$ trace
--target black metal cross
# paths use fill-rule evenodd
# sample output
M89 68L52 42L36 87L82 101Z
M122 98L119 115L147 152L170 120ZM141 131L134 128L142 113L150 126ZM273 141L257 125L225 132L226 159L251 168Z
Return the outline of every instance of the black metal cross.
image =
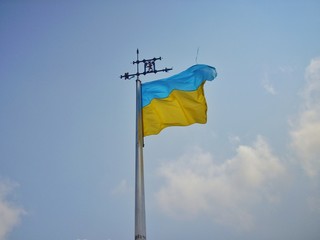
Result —
M166 72L167 72L173 69L171 68L166 68L159 70L156 69L155 62L158 60L162 60L162 58L161 57L157 58L147 59L139 60L139 51L137 48L137 60L132 62L134 63L132 64L137 64L137 72L133 74L129 74L129 72L127 72L123 75L120 76L120 78L125 78L123 79L128 80L136 76L138 79L140 75L145 75L151 73ZM139 64L142 63L144 64L144 70L143 72L139 72Z

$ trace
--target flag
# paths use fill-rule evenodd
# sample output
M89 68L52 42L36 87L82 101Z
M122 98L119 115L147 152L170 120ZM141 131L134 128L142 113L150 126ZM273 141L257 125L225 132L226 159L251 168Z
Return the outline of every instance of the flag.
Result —
M143 83L141 91L142 99L143 132L145 136L158 134L163 129L170 126L187 126L196 123L201 123L203 124L207 122L207 106L203 86L207 80L212 81L217 75L215 68L204 64L197 64L178 74L171 77L150 82Z

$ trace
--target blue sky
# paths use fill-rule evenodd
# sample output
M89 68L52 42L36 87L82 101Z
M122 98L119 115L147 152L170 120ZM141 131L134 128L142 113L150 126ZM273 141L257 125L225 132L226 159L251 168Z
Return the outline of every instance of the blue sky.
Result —
M208 108L208 124L185 127L166 128L160 135L146 137L144 150L145 166L147 239L225 239L319 239L320 205L320 83L320 2L308 0L278 1L88 1L13 1L1 0L0 7L0 240L6 239L117 240L134 238L134 184L135 82L119 79L120 74L136 71L132 63L138 47L142 58L164 57L157 67L173 67L173 71L144 77L142 81L149 81L175 74L197 63L204 63L216 67L219 77L205 85Z

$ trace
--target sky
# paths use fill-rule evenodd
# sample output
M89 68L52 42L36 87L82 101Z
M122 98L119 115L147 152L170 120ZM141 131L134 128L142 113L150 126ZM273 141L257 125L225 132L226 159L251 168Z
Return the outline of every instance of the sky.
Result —
M136 48L140 48L140 58L163 57L157 64L157 68L172 67L172 72L143 76L143 82L164 78L180 72L197 63L209 64L217 69L218 77L204 86L208 107L208 122L187 127L168 127L158 135L145 137L144 154L147 239L158 240L163 239L242 240L261 239L319 240L320 234L320 1L313 0L227 1L206 0L146 1L83 1L0 0L0 240L121 240L134 238L135 96L135 80L119 79L126 72L135 73Z

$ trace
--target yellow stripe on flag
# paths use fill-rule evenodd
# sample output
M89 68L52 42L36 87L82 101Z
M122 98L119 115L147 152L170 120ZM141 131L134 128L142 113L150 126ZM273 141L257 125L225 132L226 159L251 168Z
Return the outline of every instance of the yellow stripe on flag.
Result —
M187 126L195 123L199 123L203 124L207 122L207 106L203 88L205 82L203 82L196 91L189 91L173 90L170 95L166 98L158 99L153 99L150 104L142 108L144 136L152 135L156 135L163 129L170 126Z

